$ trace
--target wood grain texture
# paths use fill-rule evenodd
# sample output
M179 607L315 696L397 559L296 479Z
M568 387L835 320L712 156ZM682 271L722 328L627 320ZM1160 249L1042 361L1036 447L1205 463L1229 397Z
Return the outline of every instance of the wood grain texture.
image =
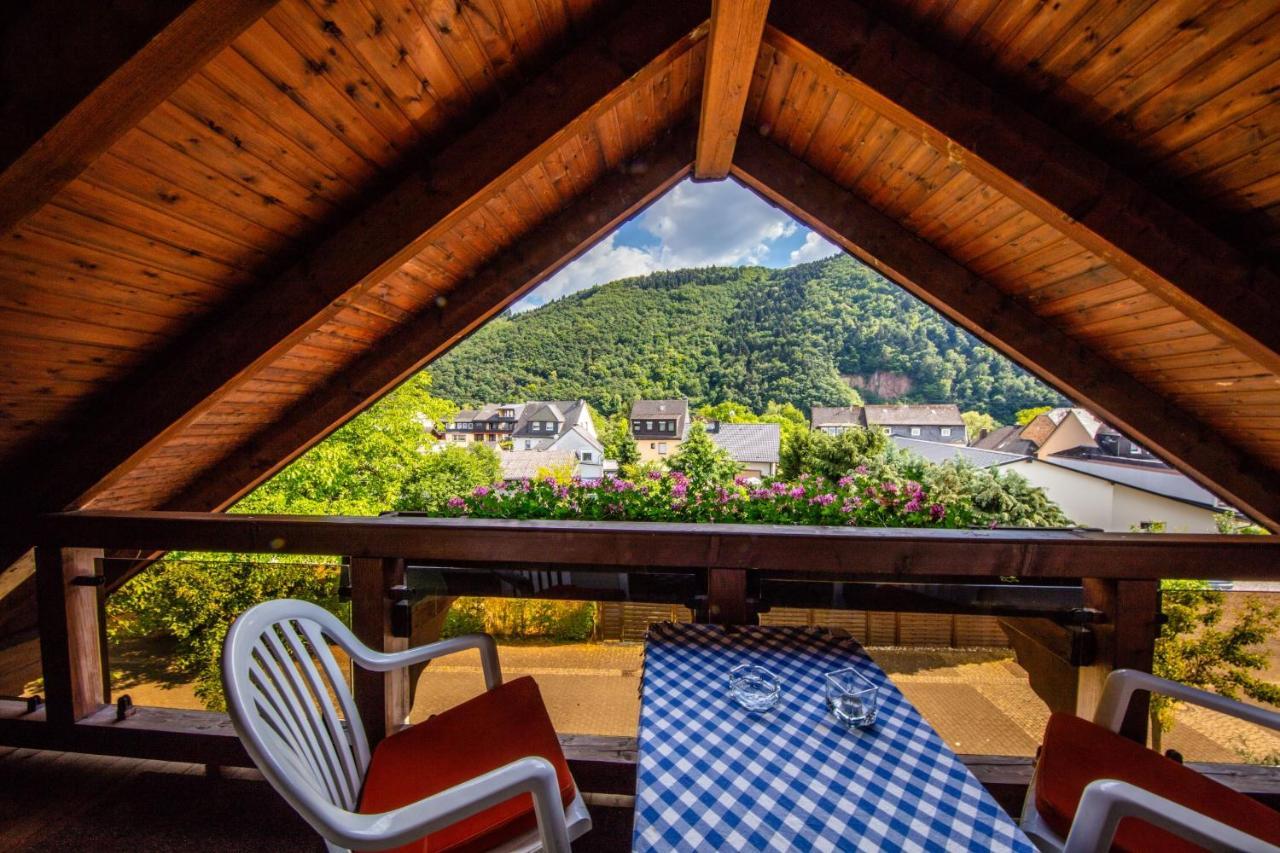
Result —
M457 141L339 226L298 264L175 343L99 402L108 410L130 411L132 417L106 422L92 414L66 431L68 435L93 433L93 439L29 454L12 473L39 470L50 489L39 501L59 506L80 502L125 475L145 457L235 389L236 385L302 340L420 252L435 237L457 231L509 177L526 171L575 137L579 122L590 123L633 89L659 77L669 62L706 36L699 4L687 1L658 17L635 5L613 22L610 30L576 48ZM353 354L366 347L373 337L348 328L343 330ZM345 337L329 336L327 344L348 347Z
M1214 438L1207 427L1185 411L1120 370L1116 366L910 232L772 143L746 136L740 141L733 174L747 185L910 291L945 315L1179 467L1208 488L1223 492L1237 506L1275 528L1280 526L1279 482L1275 470Z
M693 133L686 126L635 159L641 167L607 175L572 204L525 235L519 243L490 261L440 305L430 305L328 382L260 430L246 443L232 446L224 457L164 507L183 510L219 510L228 506L411 375L584 252L621 223L661 195L688 173L693 154Z
M58 725L69 725L97 711L104 702L104 651L101 644L102 630L100 623L98 587L73 584L75 578L92 577L96 574L96 559L102 556L102 549L78 549L41 546L36 549L36 579L37 605L40 617L40 646L45 696L49 721Z
M1087 152L1054 129L871 15L853 0L824 0L818 3L778 0L772 7L766 39L775 47L810 64L829 64L858 100L960 163L970 172L1085 247L1106 258L1139 283L1273 372L1280 372L1280 314L1269 294L1280 288L1280 280L1270 269L1255 263L1191 217L1146 190L1115 167Z
M770 0L713 0L707 60L702 91L697 152L693 174L697 179L720 180L728 175L756 63Z
M43 205L80 174L86 166L165 99L192 74L273 6L277 0L193 0L139 49L12 161L4 163L0 176L0 234L7 231Z

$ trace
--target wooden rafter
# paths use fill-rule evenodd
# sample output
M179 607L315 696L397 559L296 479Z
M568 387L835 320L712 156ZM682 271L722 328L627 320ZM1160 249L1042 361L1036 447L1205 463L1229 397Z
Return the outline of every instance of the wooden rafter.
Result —
M77 506L114 483L247 378L300 341L361 294L418 254L431 240L463 221L512 175L522 173L635 88L646 83L706 35L706 6L697 0L679 0L655 16L647 3L634 3L617 16L604 31L584 41L421 168L415 169L340 225L276 280L261 286L190 333L125 380L65 432L68 440L24 455L0 481L44 484L36 494L24 494L25 508ZM102 417L101 412L127 413L127 417Z
M16 126L17 116L6 115L6 134L28 137L22 150L6 151L0 162L0 233L8 231L56 195L59 190L79 176L88 165L169 96L196 71L275 5L278 0L190 0L178 14L167 21L162 13L153 24L159 28L144 39L140 48L95 85L82 80L59 80L60 87L90 86L84 98L46 127ZM86 37L86 50L114 50L116 34L97 31ZM111 20L111 12L99 7L84 10L99 22ZM48 76L59 77L59 72L47 68Z
M835 73L850 95L962 165L965 169L1111 264L1196 322L1270 371L1280 373L1280 278L1266 266L1255 262L1185 214L1041 121L918 44L852 0L777 0L771 9L766 41L805 61Z
M740 139L733 174L752 189L900 285L979 338L1038 375L1159 454L1207 487L1222 494L1239 508L1275 529L1280 529L1280 475L1215 436L1211 429L1008 295L781 148L753 134Z
M705 68L694 176L699 179L716 180L725 178L729 172L759 51L770 0L713 0L707 60Z
M541 224L514 246L492 260L440 307L427 310L291 409L242 448L237 448L167 505L169 509L220 510L228 506L432 360L584 252L626 219L650 203L688 173L693 154L693 133L688 127L679 129L633 161L645 167L607 175L565 209Z

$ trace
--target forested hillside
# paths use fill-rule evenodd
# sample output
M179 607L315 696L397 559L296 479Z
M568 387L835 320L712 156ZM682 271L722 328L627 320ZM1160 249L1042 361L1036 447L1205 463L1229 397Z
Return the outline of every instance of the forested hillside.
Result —
M435 394L463 403L584 397L604 413L613 414L634 399L688 397L694 405L736 400L760 411L768 401L790 402L807 411L812 404L839 405L857 401L843 376L888 373L907 377L912 390L895 399L906 402L955 401L963 408L987 412L1003 423L1011 423L1016 410L1062 402L1056 393L854 259L839 256L787 269L715 268L674 271L618 281L586 290L525 313L493 321L431 366ZM862 393L866 402L881 402L872 393Z

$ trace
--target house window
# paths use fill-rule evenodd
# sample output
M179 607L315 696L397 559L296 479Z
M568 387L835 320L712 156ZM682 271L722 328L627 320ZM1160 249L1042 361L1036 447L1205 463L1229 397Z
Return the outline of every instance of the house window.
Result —
M668 445L665 441L658 444L658 452L661 454L666 454L668 451Z
M910 435L913 437L917 437L921 435L921 429L918 427L910 427Z
M583 451L581 454L581 460L589 462L593 460L593 453L590 451Z
M637 420L632 422L632 426L633 432L637 432L641 430L641 421Z
M940 430L940 435L943 437L950 437L952 432L951 428L947 427L942 427Z
M541 432L541 422L531 422L531 428L533 432Z
M645 422L645 431L653 431L653 421L647 420Z
M527 439L524 442L524 450L532 450L532 441Z
M555 426L555 422L544 422L544 431L550 432L554 431Z
M479 434L475 434L474 437L474 441L477 442L482 442L483 440L483 435Z

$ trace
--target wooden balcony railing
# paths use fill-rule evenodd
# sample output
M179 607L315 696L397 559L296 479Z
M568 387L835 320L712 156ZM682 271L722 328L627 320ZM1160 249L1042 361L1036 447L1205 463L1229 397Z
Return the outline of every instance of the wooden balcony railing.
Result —
M1078 580L1090 615L1086 628L1039 619L1010 619L1010 635L1037 689L1052 707L1090 713L1105 673L1121 665L1149 670L1159 622L1158 579L1221 576L1235 579L1280 577L1280 538L1158 534L1114 534L1082 530L923 530L690 524L436 519L413 517L347 518L170 513L76 512L46 516L37 523L37 582L45 706L34 713L19 703L0 701L0 743L221 764L243 764L247 760L222 714L145 709L120 722L109 705L99 602L107 582L102 569L104 553L152 555L171 550L342 555L350 564L353 630L370 646L390 650L410 642L392 627L392 613L408 560L448 567L644 573L691 572L702 586L697 603L702 619L732 624L753 621L760 579L799 579L824 582L908 580L989 585L993 579ZM565 736L576 770L602 788L626 788L633 745L624 740ZM353 685L371 736L376 739L405 718L409 706L407 677L363 675ZM1026 759L977 756L967 759L994 788L1024 785L1030 768ZM1240 788L1275 797L1280 791L1275 774L1226 765L1209 769ZM1125 729L1132 736L1145 736L1145 708L1137 707ZM1083 662L1075 651L1081 629L1091 632L1091 659Z

